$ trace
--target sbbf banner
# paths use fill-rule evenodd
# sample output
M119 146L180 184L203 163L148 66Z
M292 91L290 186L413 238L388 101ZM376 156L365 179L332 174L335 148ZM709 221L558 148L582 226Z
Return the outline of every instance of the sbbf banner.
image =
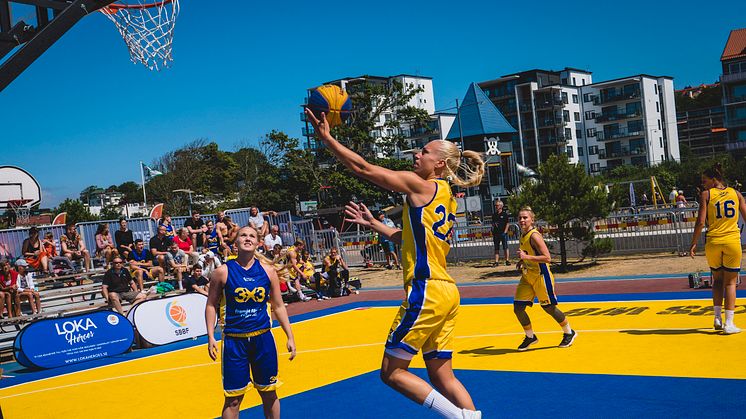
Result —
M14 356L20 364L30 368L52 368L122 354L131 348L134 338L134 331L132 325L124 316L112 311L98 311L84 315L35 321L24 328L16 337L14 343Z
M204 319L204 314L207 300L206 296L196 293L191 293L154 300L145 301L137 305L128 313L128 317L135 327L142 339L153 345L161 345L206 335L206 327Z

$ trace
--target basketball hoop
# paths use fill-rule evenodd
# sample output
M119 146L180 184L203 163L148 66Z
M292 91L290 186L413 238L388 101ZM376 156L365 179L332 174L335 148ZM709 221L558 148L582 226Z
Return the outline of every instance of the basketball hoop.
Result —
M179 0L166 0L148 3L138 0L124 0L99 9L102 13L114 23L127 45L133 64L141 63L152 71L170 67L173 60L172 51L173 32L177 15L179 11Z
M30 199L21 199L17 200L9 200L8 205L15 214L15 223L11 226L25 225L29 225L30 215L30 211L31 207L28 203L33 201Z

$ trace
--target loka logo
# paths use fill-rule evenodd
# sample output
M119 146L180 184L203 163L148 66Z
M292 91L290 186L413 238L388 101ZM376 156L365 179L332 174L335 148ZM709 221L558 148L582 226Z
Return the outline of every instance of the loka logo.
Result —
M72 320L59 323L55 323L55 326L58 336L63 335L70 345L77 343L83 343L94 335L93 329L97 329L97 327L93 321L89 318Z

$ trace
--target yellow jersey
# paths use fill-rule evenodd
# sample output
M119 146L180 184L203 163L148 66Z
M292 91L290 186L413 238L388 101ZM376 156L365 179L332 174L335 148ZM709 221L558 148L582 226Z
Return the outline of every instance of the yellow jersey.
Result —
M413 280L420 280L435 279L455 283L446 270L446 257L450 250L450 238L456 218L457 203L453 195L449 184L443 179L432 179L436 186L436 190L432 199L428 204L418 207L411 206L406 199L403 210L403 225L401 255L405 290Z
M738 226L739 212L739 199L736 192L733 188L727 187L723 189L713 188L709 190L709 199L707 205L707 226L708 224L707 239L708 242L721 242L735 240L740 242L740 230Z
M538 233L537 228L533 228L521 236L519 240L519 248L523 251L532 256L536 256L538 255L531 244L531 237L534 233ZM533 274L535 275L540 273L541 267L540 265L546 265L545 263L541 263L533 261L526 260L522 260L524 273Z

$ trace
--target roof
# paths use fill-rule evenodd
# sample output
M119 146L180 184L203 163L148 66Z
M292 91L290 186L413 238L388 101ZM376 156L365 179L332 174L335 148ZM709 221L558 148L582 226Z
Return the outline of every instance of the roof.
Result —
M721 57L721 61L729 60L744 57L746 57L746 28L733 30L730 33Z
M473 82L469 87L460 106L460 123L457 121L452 125L446 139L451 140L463 137L486 135L491 135L503 133L514 133L516 131L484 93L477 83Z

